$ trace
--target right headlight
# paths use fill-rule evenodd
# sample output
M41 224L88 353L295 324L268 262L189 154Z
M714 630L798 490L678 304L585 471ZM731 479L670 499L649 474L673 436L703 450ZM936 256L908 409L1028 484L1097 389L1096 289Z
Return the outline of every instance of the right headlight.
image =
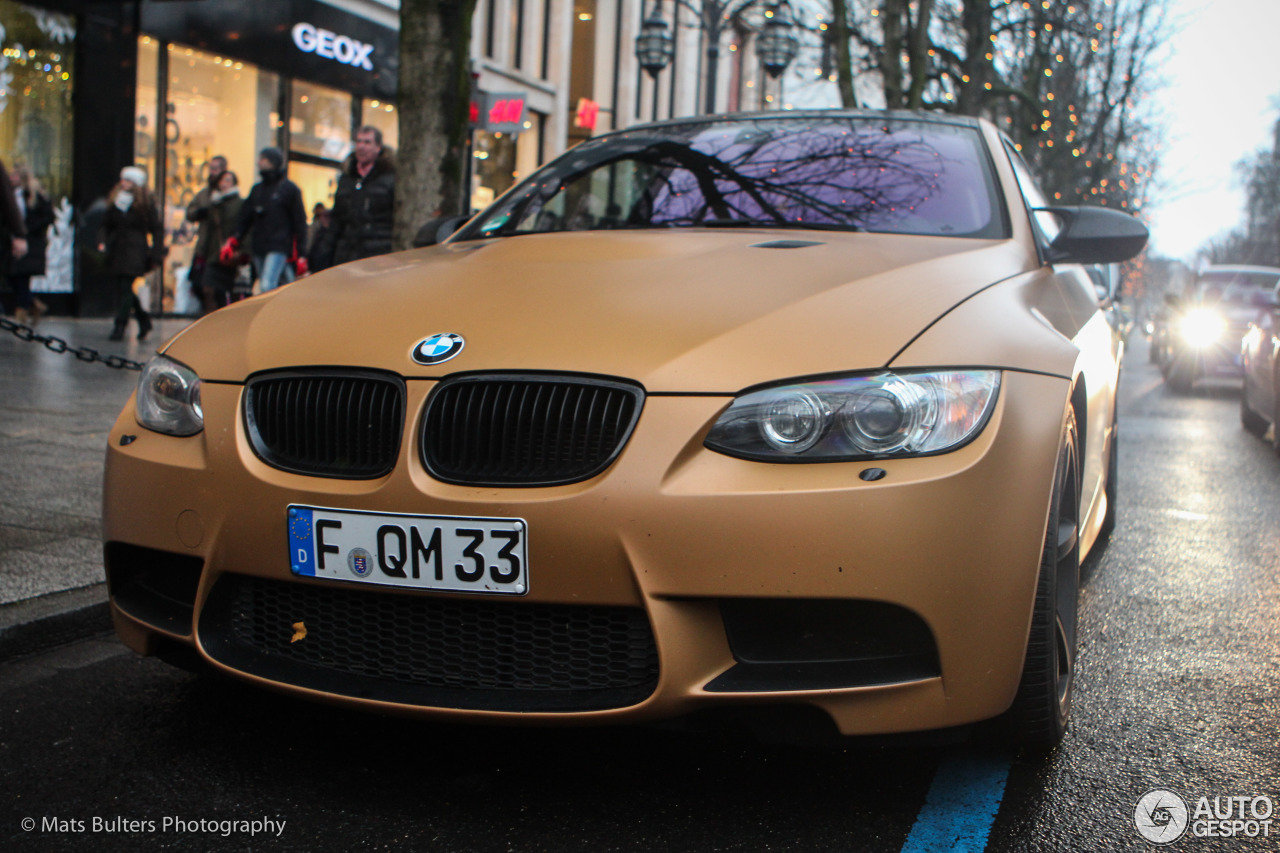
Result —
M137 421L143 426L154 431L176 436L188 436L198 434L203 428L203 415L200 390L201 381L194 371L179 362L162 355L157 355L149 360L143 368L138 385L135 404Z
M981 431L993 410L1000 383L1000 372L992 370L958 370L954 371L888 372L773 387L740 395L719 418L704 441L707 448L735 456L763 461L816 462L919 456L948 452L968 442Z

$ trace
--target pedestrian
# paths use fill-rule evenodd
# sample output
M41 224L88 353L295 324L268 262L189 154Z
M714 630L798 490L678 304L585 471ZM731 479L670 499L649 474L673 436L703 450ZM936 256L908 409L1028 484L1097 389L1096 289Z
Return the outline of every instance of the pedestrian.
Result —
M24 218L17 205L14 193L0 193L0 274L7 276L11 269L14 261L23 257L28 252L27 233ZM0 186L11 186L11 180L3 162L0 160Z
M137 340L144 341L152 328L151 319L133 289L134 281L160 266L166 253L161 219L148 187L146 171L136 166L126 166L121 170L120 179L110 193L98 240L99 251L104 252L106 272L114 279L118 303L111 340L121 341L131 312L135 315L139 326Z
M9 177L17 206L22 217L27 236L27 252L12 261L7 277L15 296L15 315L18 322L34 326L39 322L47 306L31 293L30 283L33 276L43 275L46 271L46 256L48 240L48 229L55 219L52 203L39 182L25 166L16 164Z
M293 281L295 272L291 265L297 264L299 274L306 274L306 261L298 253L306 249L307 225L301 190L285 174L284 159L279 149L271 147L261 150L258 163L261 181L253 186L248 197L243 204L236 224L219 254L226 263L239 253L242 242L251 237L253 263L259 277L261 293L269 291L281 284Z
M227 169L227 159L220 154L209 158L206 184L196 195L194 199L187 207L186 217L188 221L197 223L197 238L188 275L188 282L193 292L201 302L206 313L212 309L212 297L203 290L204 271L209 255L209 216L212 195L217 192L220 177ZM214 258L224 241L220 240L215 243Z
M371 126L362 126L356 131L354 151L346 160L337 186L332 214L333 264L339 264L392 251L392 241L396 171L392 151L383 145L381 130Z
M202 228L206 229L205 254L201 259L203 270L201 284L206 313L229 304L239 269L249 262L250 248L248 239L228 261L223 262L221 249L238 221L244 200L240 194L237 175L231 170L220 172L218 182L209 198L209 204L202 220Z
M313 273L318 272L333 265L332 218L330 209L325 207L323 203L318 203L314 206L307 253L308 270Z

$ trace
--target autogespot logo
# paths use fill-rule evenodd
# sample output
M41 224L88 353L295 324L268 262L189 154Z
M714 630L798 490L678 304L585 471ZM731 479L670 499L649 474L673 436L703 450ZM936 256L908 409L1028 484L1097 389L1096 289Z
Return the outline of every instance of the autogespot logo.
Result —
M1186 832L1189 821L1189 812L1186 802L1178 795L1170 791L1157 789L1145 794L1138 802L1134 815L1134 822L1138 831L1146 840L1159 845L1169 844L1179 839Z

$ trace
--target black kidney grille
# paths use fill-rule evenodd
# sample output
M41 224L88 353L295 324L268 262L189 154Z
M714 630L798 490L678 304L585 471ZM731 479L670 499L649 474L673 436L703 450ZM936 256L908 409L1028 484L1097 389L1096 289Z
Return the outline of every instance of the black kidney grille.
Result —
M405 395L403 383L395 377L375 374L350 373L337 375L313 374L272 375L255 378L248 383L245 412L247 429L253 448L266 463L294 473L352 479L374 478L390 473L397 459L404 423Z
M424 463L435 478L454 483L491 486L553 485L587 479L603 471L620 454L638 418L644 396L640 388L626 383L577 377L509 376L466 376L444 381L432 394L424 420L422 447Z
M645 612L639 608L554 605L485 600L441 599L359 588L341 588L227 575L218 582L200 619L200 642L216 660L266 678L335 693L439 707L513 711L592 710L635 704L651 694L657 682L657 652Z

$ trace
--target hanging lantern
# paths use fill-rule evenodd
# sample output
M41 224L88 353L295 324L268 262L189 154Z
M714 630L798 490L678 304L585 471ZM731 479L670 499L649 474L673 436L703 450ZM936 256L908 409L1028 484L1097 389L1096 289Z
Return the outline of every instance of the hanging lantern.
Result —
M674 44L669 25L661 15L661 0L655 0L650 16L643 21L640 33L635 42L635 53L640 65L654 79L669 64L674 52Z
M766 12L766 19L762 30L756 40L756 52L766 72L776 80L795 58L799 50L799 41L795 33L795 27L789 2L771 3Z

